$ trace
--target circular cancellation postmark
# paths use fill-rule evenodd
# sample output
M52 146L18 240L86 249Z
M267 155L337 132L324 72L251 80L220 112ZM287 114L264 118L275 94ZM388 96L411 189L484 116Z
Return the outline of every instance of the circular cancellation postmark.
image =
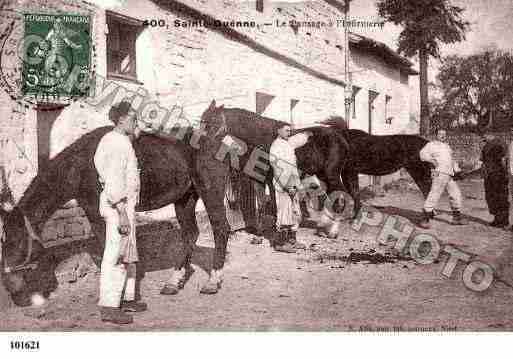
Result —
M77 99L89 96L91 89L91 50L92 46L91 35L91 16L79 14L18 13L12 12L8 25L0 29L0 85L10 96L15 101L33 105L44 103L65 104Z

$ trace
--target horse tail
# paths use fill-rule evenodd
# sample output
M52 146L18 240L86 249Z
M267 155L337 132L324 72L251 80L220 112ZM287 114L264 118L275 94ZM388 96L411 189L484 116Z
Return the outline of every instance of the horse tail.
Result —
M345 131L349 129L348 126L347 122L343 117L339 116L331 116L326 119L322 121L318 122L320 124L324 126L331 127L341 131Z

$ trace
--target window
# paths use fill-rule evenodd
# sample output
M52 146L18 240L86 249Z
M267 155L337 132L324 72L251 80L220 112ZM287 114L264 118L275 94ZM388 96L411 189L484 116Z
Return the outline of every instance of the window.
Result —
M388 124L392 124L393 119L394 118L390 116L390 102L392 98L391 96L387 95L386 94L385 101L385 123Z
M262 92L256 92L256 112L258 115L262 115L269 105L273 100L275 96Z
M136 60L136 40L143 28L141 21L111 12L107 10L107 25L108 29L107 40L107 74L109 78L119 78L128 80L137 81Z
M352 91L351 106L352 118L355 119L356 119L356 96L359 91L361 88L357 86L352 86Z

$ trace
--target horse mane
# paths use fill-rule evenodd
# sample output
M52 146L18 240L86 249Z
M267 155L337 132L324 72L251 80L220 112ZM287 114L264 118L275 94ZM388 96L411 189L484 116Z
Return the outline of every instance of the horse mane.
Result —
M263 116L251 111L245 109L237 108L225 108L224 110L228 118L232 117L232 116L246 119L249 121L251 121L257 125L257 127L275 130L280 127L286 125L290 125L289 123L282 121Z
M159 142L171 143L174 144L182 142L187 142L193 134L194 127L190 126L173 126L171 131L162 132L164 131L151 132L142 132L139 138L144 137L151 138ZM186 130L185 131L183 138L179 138L174 134L182 130ZM138 140L134 141L137 142Z
M331 128L337 130L348 141L365 136L371 136L366 132L362 130L356 129L349 129L347 122L343 117L339 116L331 116L326 119L318 122L320 126Z
M5 240L11 237L15 239L15 236L8 236L8 232L21 230L25 225L24 220L23 213L19 207L14 206L12 210L7 211L0 207L0 222L2 222L1 230L2 230L0 237L4 237L0 240Z
M278 120L263 116L251 111L244 109L234 107L236 108L226 108L223 110L231 112L229 111L239 112L237 113L242 114L246 117L249 117L255 120L260 122L265 123L276 125L276 124L281 125L287 125L288 123Z
M6 173L5 168L4 166L0 166L0 206L5 205L3 204L9 203L14 204L14 198L11 190L9 186Z
M352 138L367 136L373 136L375 135L371 135L364 131L359 129L347 129L347 131L345 131L347 135L347 137Z

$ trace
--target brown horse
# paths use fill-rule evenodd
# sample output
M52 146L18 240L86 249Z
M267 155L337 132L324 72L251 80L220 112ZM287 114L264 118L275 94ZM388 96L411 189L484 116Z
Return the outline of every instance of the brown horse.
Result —
M192 139L200 133L192 128L176 128L164 138L148 134L143 135L133 143L141 170L141 195L138 210L152 210L174 202L177 218L180 224L185 248L182 258L177 261L170 279L162 289L161 294L175 294L183 287L199 231L196 221L195 209L197 201L201 197L205 205L213 231L215 243L212 268L208 281L202 289L202 293L213 294L219 290L222 279L222 271L225 261L229 228L224 205L225 189L229 167L221 161L216 160L214 155L218 150L220 137L208 132L199 137L199 141ZM76 199L85 212L98 239L105 240L105 224L99 213L99 194L98 179L93 159L99 141L113 127L103 127L86 134L49 161L47 167L41 170L28 187L18 204L10 212L0 208L0 214L4 223L5 237L2 248L3 274L9 292L22 291L25 285L21 271L46 252L39 241L43 225L57 209L72 199Z
M221 155L224 160L228 161L232 170L237 170L250 177L261 184L269 186L274 207L274 213L276 213L274 191L272 180L273 175L269 160L275 161L280 159L269 159L270 146L277 136L277 130L288 123L271 119L243 109L211 106L202 116L202 126L209 132L228 136L227 148ZM341 133L335 129L321 126L315 126L294 131L295 134L307 131L313 133L306 144L296 150L298 171L303 178L309 175L316 175L323 185L323 190L313 189L307 193L303 193L302 199L310 198L324 192L329 201L322 201L334 212L341 213L346 205L344 196L345 188L340 175L345 167L349 152L349 144ZM338 235L338 222L333 221L329 232L332 237Z
M329 119L320 123L339 132L347 141L350 147L349 155L344 169L341 173L342 179L349 193L354 201L354 216L356 217L361 207L359 192L358 174L381 176L393 173L403 168L408 172L426 198L431 188L431 167L429 163L421 161L419 152L429 142L421 136L401 134L393 135L370 135L359 129L348 129L343 121L334 121Z

